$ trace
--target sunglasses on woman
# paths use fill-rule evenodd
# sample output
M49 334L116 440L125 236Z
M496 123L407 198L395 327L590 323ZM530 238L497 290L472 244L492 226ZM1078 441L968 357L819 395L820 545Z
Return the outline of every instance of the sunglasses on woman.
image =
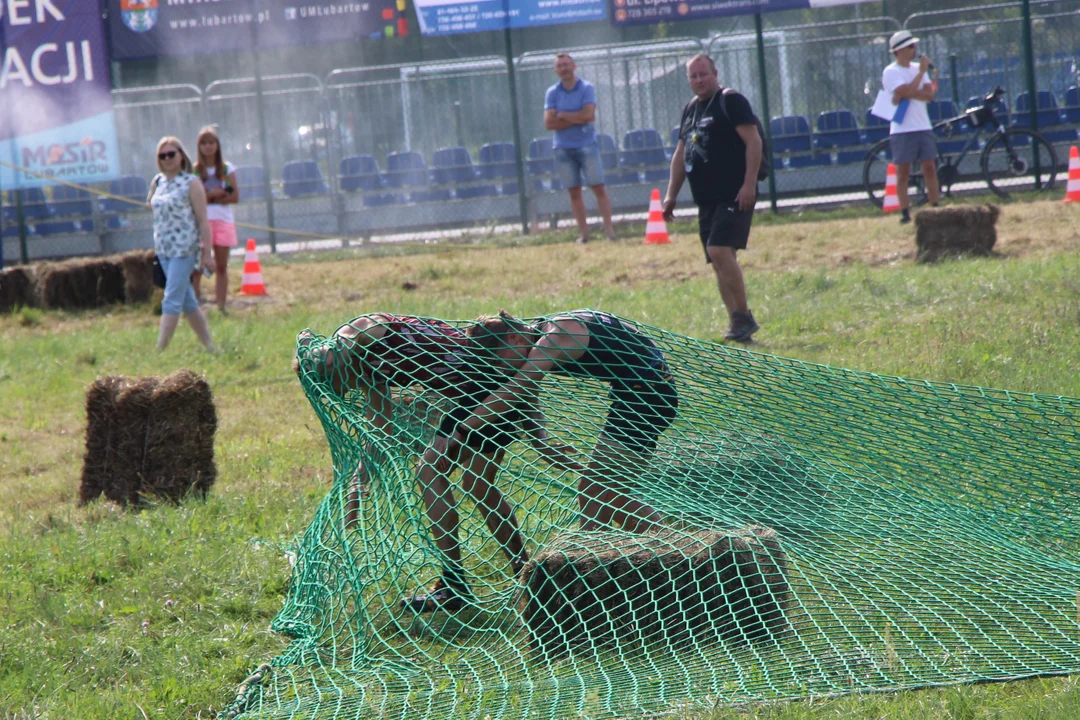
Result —
M158 160L174 159L177 155L177 151L167 151L158 154Z

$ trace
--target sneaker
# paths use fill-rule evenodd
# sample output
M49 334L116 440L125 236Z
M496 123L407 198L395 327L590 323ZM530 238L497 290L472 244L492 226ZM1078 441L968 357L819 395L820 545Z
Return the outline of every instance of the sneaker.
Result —
M900 224L906 224L911 222L911 218L909 209L903 209L902 214L899 220Z
M751 312L747 311L746 313L733 313L731 324L728 330L724 335L724 339L740 342L749 342L753 334L761 328L755 320Z
M473 596L465 586L456 586L448 583L440 577L426 594L419 594L401 601L401 608L409 609L416 613L429 613L441 610L449 612L455 612L461 609Z
M576 244L580 245L584 245L588 243L589 239L587 236L582 236L577 239Z

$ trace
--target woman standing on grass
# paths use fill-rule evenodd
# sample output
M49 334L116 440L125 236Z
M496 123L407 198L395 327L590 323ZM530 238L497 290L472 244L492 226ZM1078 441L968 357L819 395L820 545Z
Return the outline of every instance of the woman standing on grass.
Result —
M217 349L212 340L207 321L200 308L191 281L192 273L212 270L210 225L207 218L205 189L198 178L191 173L191 163L179 139L168 135L159 141L157 151L158 174L152 180L147 201L153 212L154 248L166 278L157 350L162 351L167 347L173 336L182 311L200 340L209 352L217 353Z
M234 165L224 162L219 138L214 128L208 126L201 130L197 138L198 158L193 170L203 183L206 192L207 214L211 230L216 279L215 284L215 299L220 312L225 313L228 288L227 266L231 249L238 244L233 210L230 206L240 201ZM200 296L200 279L197 273L192 280L196 296Z

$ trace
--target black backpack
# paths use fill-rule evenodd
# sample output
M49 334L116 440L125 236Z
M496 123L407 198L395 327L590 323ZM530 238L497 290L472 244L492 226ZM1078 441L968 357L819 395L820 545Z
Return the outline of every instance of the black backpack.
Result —
M757 174L757 179L759 182L767 179L771 172L771 155L768 144L765 130L759 118L752 111L752 116L761 138L762 146L761 160ZM726 108L726 99L728 92L738 92L731 88L722 88L722 93L720 107L726 118L730 120Z

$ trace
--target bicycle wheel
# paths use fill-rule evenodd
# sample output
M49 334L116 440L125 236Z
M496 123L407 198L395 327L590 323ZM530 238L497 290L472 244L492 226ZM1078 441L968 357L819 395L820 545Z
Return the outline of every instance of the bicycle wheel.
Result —
M892 162L890 140L886 138L873 145L866 156L863 167L863 184L869 198L876 206L882 207L884 195L887 171L887 166ZM925 185L919 164L913 163L908 185L909 195L912 205L923 205L927 200Z
M984 178L991 190L1003 199L1008 199L1012 193L1029 192L1044 192L1053 188L1058 170L1056 151L1044 136L1031 130L1014 128L995 135L982 151L981 164Z

